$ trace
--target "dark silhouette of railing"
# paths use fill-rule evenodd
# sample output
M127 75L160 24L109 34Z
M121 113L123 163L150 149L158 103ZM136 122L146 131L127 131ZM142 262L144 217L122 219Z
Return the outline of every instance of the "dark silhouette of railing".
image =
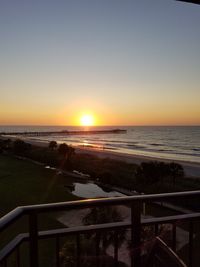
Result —
M170 267L186 267L185 263L177 256L171 248L169 248L163 240L158 237L157 236L153 242L152 247L145 263L145 267L160 266L165 267L163 266Z
M123 229L130 229L131 233L131 242L130 246L131 266L137 267L142 266L143 262L141 260L141 229L145 226L154 226L154 232L156 237L158 234L158 228L160 224L172 224L172 242L171 247L175 253L176 249L176 222L189 222L189 246L188 250L189 258L188 262L190 267L193 267L193 246L194 222L200 220L200 213L197 212L188 214L183 214L164 217L144 218L141 217L141 212L143 203L150 203L155 202L170 201L182 198L184 201L192 197L200 196L200 191L191 191L187 192L183 192L160 194L144 195L140 195L128 197L109 198L101 199L85 200L60 203L26 206L18 207L0 219L0 233L3 231L8 230L8 226L19 220L23 215L27 215L29 219L29 228L28 233L21 233L0 250L0 266L7 266L7 260L12 253L16 252L16 265L20 267L20 245L25 241L29 241L30 261L30 267L39 267L38 256L38 242L40 239L53 238L55 239L56 247L56 266L59 267L60 263L59 253L60 249L59 244L61 237L69 235L76 235L77 259L77 266L81 266L81 253L80 236L81 234L94 233L96 234L96 241L103 231L113 231L115 235L114 250L114 256L113 258L114 266L118 266L118 250L119 246L117 239L119 231ZM56 229L44 231L38 231L38 218L39 214L49 213L61 211L67 211L77 209L97 207L104 207L111 205L125 205L130 208L131 213L131 217L130 221L114 222L102 224ZM98 241L96 244L96 257L97 261L96 266L99 266L99 252Z

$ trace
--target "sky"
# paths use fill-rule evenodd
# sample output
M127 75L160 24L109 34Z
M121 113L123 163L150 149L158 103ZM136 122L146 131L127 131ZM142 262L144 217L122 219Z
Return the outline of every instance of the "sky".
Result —
M97 125L200 125L200 6L171 0L34 0L0 0L0 125L78 125L81 114L93 114Z

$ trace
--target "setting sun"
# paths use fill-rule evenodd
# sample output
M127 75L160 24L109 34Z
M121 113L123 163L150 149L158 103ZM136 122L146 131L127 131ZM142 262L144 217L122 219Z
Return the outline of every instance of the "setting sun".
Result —
M94 117L92 115L86 114L88 115L84 114L86 115L82 115L80 119L80 124L83 126L93 126L94 124Z

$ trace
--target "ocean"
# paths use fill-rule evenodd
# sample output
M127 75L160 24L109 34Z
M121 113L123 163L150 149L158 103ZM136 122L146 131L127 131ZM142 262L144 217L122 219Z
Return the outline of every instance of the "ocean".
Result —
M78 130L99 130L122 129L128 130L126 133L114 134L107 134L75 135L66 135L66 134L50 136L29 137L31 140L48 142L54 140L60 143L64 142L70 145L77 146L82 146L97 149L122 153L154 157L162 159L180 160L192 162L200 163L200 126L130 126L126 127L120 126L108 126L104 127L102 126L86 128L88 127L49 126L0 126L0 132L13 132L46 131Z

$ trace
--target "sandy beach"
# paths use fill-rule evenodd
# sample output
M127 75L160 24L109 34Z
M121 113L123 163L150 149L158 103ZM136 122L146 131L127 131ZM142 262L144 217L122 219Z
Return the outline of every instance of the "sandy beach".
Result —
M196 178L200 178L200 164L195 162L184 161L174 160L169 159L152 157L148 156L144 156L138 155L121 153L113 151L103 150L95 148L85 147L81 147L75 146L76 153L85 153L97 156L101 158L109 158L121 161L124 161L128 163L140 164L143 162L151 161L176 162L182 165L184 169L186 177ZM48 146L48 142L32 140L28 138L23 138L24 141L33 145L44 147ZM17 138L12 136L7 137L1 136L2 139L6 139L10 138L10 139L14 140Z
M200 164L192 162L190 162L174 160L160 158L145 156L138 155L126 154L110 151L100 150L89 148L76 148L77 153L88 153L103 158L109 158L117 160L126 161L127 163L131 163L140 164L143 162L152 161L175 162L179 163L183 166L186 176L191 177L195 177L200 178Z

